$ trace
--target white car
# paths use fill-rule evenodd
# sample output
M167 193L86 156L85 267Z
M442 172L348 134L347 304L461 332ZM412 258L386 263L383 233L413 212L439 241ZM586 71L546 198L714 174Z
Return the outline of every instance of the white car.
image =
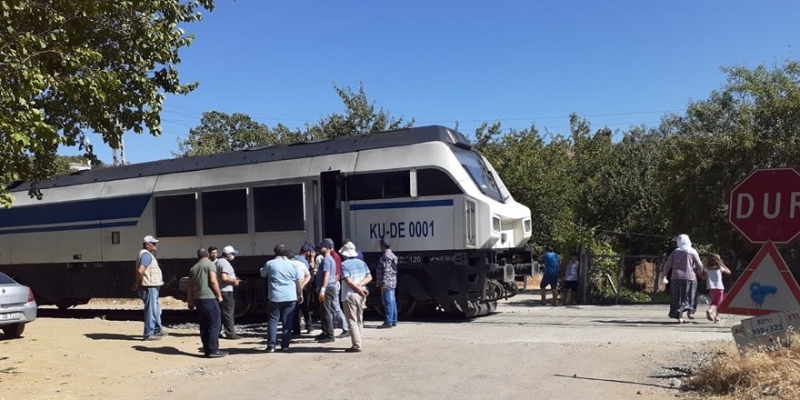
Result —
M7 338L16 338L22 335L26 324L35 320L37 313L37 305L35 301L33 291L28 287L18 283L5 274L0 273L0 327Z

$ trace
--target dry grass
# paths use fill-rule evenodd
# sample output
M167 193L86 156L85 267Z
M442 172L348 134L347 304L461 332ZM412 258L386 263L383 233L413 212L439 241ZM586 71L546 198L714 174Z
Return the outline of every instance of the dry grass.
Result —
M748 350L741 356L735 345L731 344L719 349L713 359L690 378L688 386L695 388L697 396L704 399L755 399L765 397L780 399L800 399L800 335L792 334L791 346L771 352L760 350Z

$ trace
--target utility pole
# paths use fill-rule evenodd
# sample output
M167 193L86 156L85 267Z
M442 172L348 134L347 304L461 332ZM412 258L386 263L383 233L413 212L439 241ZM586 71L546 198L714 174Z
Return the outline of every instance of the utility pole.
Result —
M113 155L113 165L116 166L124 165L128 164L125 153L124 146L123 137L121 134L119 144L119 149L112 149Z

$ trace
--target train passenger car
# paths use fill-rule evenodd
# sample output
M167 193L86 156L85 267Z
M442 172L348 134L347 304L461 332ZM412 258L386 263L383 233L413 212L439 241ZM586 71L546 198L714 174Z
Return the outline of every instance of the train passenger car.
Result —
M331 237L338 247L348 237L359 247L373 271L379 256L379 239L387 237L400 260L397 293L400 309L406 316L418 309L436 309L476 316L492 311L503 292L501 282L513 282L515 266L530 262L529 253L522 248L531 235L530 209L515 202L487 160L479 154L462 134L444 127L430 126L210 155L126 165L64 175L39 185L44 196L41 201L27 197L28 182L16 182L10 186L16 198L13 208L0 211L0 270L33 289L40 304L56 304L63 309L96 298L134 297L131 287L134 278L135 260L145 235L154 234L159 240L157 255L166 282L161 296L181 296L177 283L194 263L197 247L233 245L240 252L233 265L244 282L236 293L241 312L265 308L266 300L258 270L270 257L274 244L283 243L296 250L303 241Z

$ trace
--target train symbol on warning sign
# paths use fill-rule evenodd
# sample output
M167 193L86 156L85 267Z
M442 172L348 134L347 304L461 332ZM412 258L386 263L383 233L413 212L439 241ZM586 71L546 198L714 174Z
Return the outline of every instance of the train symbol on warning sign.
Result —
M767 295L774 295L777 293L777 289L775 286L767 285L762 285L758 282L754 282L750 285L750 289L751 293L750 296L754 303L758 308L762 308L762 307Z

